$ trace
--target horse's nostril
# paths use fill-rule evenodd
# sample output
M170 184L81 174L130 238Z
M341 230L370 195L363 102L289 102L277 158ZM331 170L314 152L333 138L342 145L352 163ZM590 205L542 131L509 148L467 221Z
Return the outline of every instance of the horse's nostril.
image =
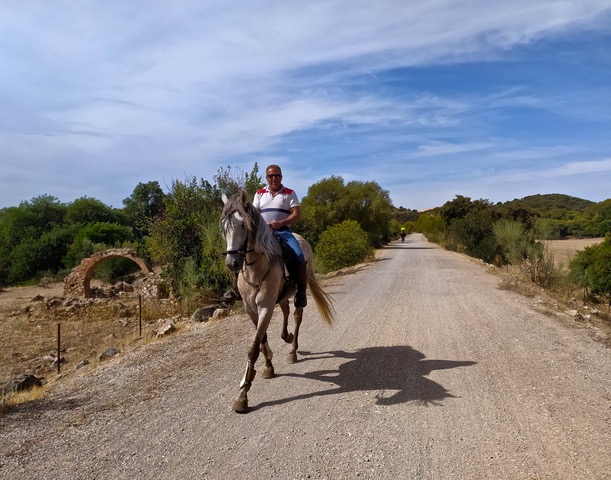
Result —
M225 262L227 267L234 272L238 271L239 270L241 266L239 261L238 261L234 258L232 256L228 255Z

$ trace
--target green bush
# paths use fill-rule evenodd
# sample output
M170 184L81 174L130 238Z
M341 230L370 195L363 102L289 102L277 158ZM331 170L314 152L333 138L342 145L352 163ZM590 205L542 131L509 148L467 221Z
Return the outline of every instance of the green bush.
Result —
M445 234L445 227L443 219L442 217L424 213L426 214L420 214L417 220L415 221L414 226L415 231L419 232L425 235L428 240L434 243L441 244L443 243Z
M592 294L602 296L611 308L611 237L607 237L603 243L588 247L576 254L569 266L571 279L578 285L584 289L585 296Z
M549 252L545 243L536 241L532 231L527 231L522 223L513 220L501 219L493 225L493 231L496 241L502 250L503 262L506 260L511 264L517 266L530 280L536 284L544 287L548 287L554 279L554 264L553 257Z
M129 275L140 271L140 267L132 260L127 258L115 257L117 258L110 258L101 263L95 270L93 274L93 278L101 280L106 283L113 284L129 276Z
M64 262L65 266L71 268L79 264L82 259L87 257L94 253L94 246L98 245L97 252L107 248L118 247L122 246L133 239L133 233L130 227L108 222L96 222L83 227L75 237L64 258Z
M336 270L357 264L372 256L374 251L370 243L368 235L363 230L355 220L346 220L341 223L330 227L323 232L316 246L317 261L320 269L324 272Z

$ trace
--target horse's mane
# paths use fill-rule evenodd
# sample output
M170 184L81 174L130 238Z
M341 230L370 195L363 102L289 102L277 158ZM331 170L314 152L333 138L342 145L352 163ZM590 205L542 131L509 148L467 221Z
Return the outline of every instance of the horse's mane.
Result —
M242 219L248 235L249 247L255 251L264 255L270 260L273 255L282 256L280 244L274 236L272 229L268 226L257 209L247 200L247 196L245 191L241 190L228 199L223 209L221 217L221 225L232 225L236 226L239 221L234 215L236 212Z

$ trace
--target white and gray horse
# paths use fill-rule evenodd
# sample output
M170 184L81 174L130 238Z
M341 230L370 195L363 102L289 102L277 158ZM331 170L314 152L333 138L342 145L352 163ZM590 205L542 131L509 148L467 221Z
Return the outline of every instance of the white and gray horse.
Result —
M245 191L241 191L229 198L223 195L224 208L221 217L220 226L227 243L226 264L231 271L239 274L237 284L246 311L255 325L256 331L247 353L247 366L240 387L240 392L233 404L233 410L237 412L246 412L248 408L247 394L255 377L255 364L261 351L265 358L265 368L262 374L263 378L271 378L275 375L272 363L272 351L268 344L267 331L276 303L280 305L283 315L283 323L281 337L286 343L292 343L292 348L288 356L288 363L297 362L298 337L304 308L295 308L293 316L295 324L294 333L288 333L289 300L295 292L295 288L285 289L286 276L281 247L272 230L265 222L258 211L248 202ZM295 234L307 260L308 286L323 321L330 326L334 320L333 309L330 298L320 286L315 276L312 264L313 254L309 243L300 236Z

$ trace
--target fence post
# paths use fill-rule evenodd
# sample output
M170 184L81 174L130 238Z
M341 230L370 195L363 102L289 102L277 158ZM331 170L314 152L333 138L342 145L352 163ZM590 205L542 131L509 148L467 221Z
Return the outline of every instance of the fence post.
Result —
M61 369L61 331L60 322L58 322L57 327L57 372L59 376Z

